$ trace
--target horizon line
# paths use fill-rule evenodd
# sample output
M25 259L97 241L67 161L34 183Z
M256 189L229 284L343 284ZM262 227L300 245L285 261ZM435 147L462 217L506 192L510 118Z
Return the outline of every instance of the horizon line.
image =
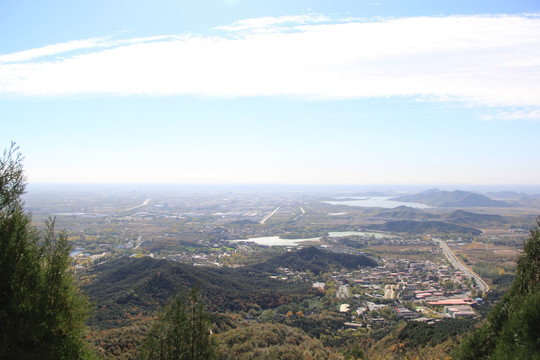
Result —
M31 186L63 186L74 187L78 186L85 187L114 187L118 186L147 187L151 186L156 187L162 186L163 187L262 187L309 187L362 188L366 190L386 188L402 187L403 188L422 188L426 189L441 188L453 188L458 191L461 188L503 188L507 190L511 188L521 189L525 188L534 189L540 192L540 183L525 184L505 183L496 184L474 183L212 183L208 182L190 183L130 182L90 182L86 183L76 182L27 182L26 185Z

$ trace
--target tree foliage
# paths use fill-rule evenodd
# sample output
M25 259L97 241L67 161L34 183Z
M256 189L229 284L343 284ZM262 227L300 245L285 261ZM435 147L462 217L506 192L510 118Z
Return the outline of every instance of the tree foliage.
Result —
M128 316L152 316L159 306L163 306L181 288L187 292L199 282L202 296L213 301L207 305L209 311L248 311L252 307L273 308L291 301L295 297L308 296L311 286L305 283L290 283L271 278L265 273L244 268L221 268L199 267L166 260L144 257L139 259L133 258L124 258L108 262L90 269L87 275L93 276L94 280L84 285L83 289L98 306L89 320L91 326L106 329L122 326L128 326L131 322Z
M306 334L302 330L280 324L272 324L268 323L262 324L254 323L248 326L230 330L218 335L220 358L222 360L245 360L249 359L272 360L277 359L284 360L323 359L327 360L334 359L342 359L342 357L330 350L324 347L319 340L311 338Z
M537 220L537 226L531 230L530 236L524 242L523 255L518 259L516 277L511 287L499 303L489 314L487 320L483 325L461 344L454 355L456 359L540 359L540 216Z
M210 335L210 323L208 314L205 311L203 303L199 295L199 288L195 287L190 292L189 296L185 297L181 292L176 296L172 302L154 322L150 331L141 349L141 359L148 360L152 360L156 359L163 360L210 360L216 358L216 347Z
M397 338L399 342L404 343L409 347L413 348L429 346L434 347L438 344L445 342L448 338L455 338L461 334L469 330L478 321L475 319L446 319L446 320L432 324L416 322L408 322L404 328L398 333Z
M315 247L309 247L277 255L263 262L253 265L252 268L259 271L263 271L271 273L275 272L280 267L286 267L292 270L299 271L309 271L315 274L319 275L333 267L339 269L343 268L352 269L356 269L359 267L372 267L377 266L376 260L363 255L358 255L334 253L322 250Z
M86 298L78 291L72 275L69 271L69 248L66 232L55 233L53 220L47 221L45 233L41 234L31 223L31 215L24 212L22 198L25 188L25 180L22 164L22 157L13 143L0 160L0 353L1 359L76 359L87 358L91 356L84 338L86 317L88 308Z

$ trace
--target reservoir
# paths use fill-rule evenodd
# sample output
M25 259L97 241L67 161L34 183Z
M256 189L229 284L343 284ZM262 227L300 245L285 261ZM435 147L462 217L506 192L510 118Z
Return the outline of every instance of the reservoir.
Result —
M343 205L359 207L370 207L387 208L392 209L400 206L404 206L421 209L431 208L427 205L419 203L407 202L395 201L391 200L390 201L391 197L349 197L341 201L338 199L330 201L323 201L324 203L332 205Z
M247 239L229 240L234 243L243 242L253 242L259 245L270 246L297 246L304 242L316 242L320 240L320 237L301 239L283 239L278 236L271 236L267 237L260 237Z
M395 238L399 236L375 232L370 232L348 231L341 231L339 232L330 232L328 233L328 237L332 238L341 237L352 236L356 235L357 236L372 237L372 236L376 238L389 238L387 237Z
M308 238L304 239L284 239L278 236L270 236L266 237L260 237L245 239L229 240L233 243L250 242L255 243L259 245L268 246L297 246L305 242L317 242L321 240L321 237ZM344 231L342 232L329 232L328 237L340 237L356 235L361 236L373 236L377 238L388 237L395 237L395 236L381 233L373 232Z

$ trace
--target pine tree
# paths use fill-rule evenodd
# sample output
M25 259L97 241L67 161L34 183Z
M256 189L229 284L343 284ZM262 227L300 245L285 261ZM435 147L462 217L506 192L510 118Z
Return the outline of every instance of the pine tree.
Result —
M11 148L5 151L0 161L0 359L82 359L92 357L84 340L85 323L88 307L86 298L78 291L72 275L69 270L69 248L66 232L55 233L54 220L47 221L44 236L31 223L31 215L24 212L22 198L25 188L25 180L22 164L22 157L13 143Z
M141 360L210 360L216 358L216 345L210 335L210 324L209 317L205 310L204 305L199 295L200 291L197 285L186 298L180 291L155 321L141 348Z
M500 301L488 315L485 323L470 336L466 338L454 354L454 358L463 360L492 359L540 359L540 217L538 217L536 227L531 230L530 235L524 242L523 253L518 260L515 279L510 288Z

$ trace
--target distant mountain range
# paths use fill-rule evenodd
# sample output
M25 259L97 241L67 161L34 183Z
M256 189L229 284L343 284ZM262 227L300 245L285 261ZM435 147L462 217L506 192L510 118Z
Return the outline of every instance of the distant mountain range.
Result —
M513 207L518 206L501 200L495 200L483 195L471 192L458 190L454 191L444 191L437 189L431 189L417 194L401 196L393 198L390 200L405 202L413 202L420 203L435 207Z
M501 200L511 201L512 203L519 204L520 206L532 208L540 208L540 194L529 194L520 192L506 191L499 192L495 192L484 194L494 199Z
M485 195L491 198L501 200L516 200L524 198L535 197L535 195L531 195L526 193L521 192L509 191L501 191L497 192L491 192L485 193Z

